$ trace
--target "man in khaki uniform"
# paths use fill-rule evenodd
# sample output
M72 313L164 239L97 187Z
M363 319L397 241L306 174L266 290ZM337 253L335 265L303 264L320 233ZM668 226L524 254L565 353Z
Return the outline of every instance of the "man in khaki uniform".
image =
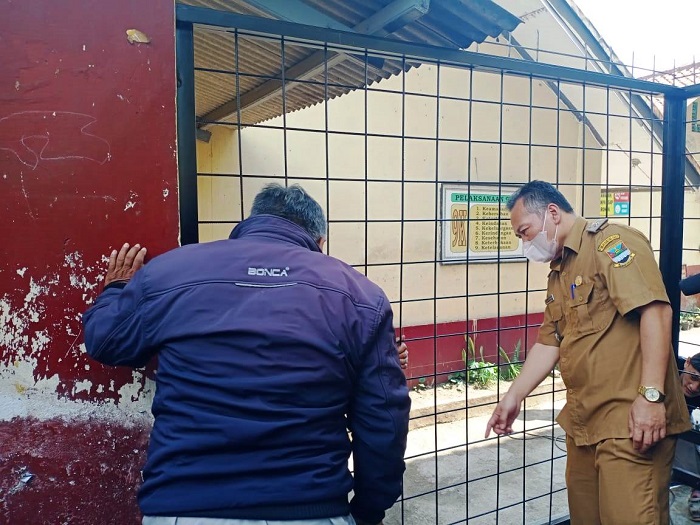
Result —
M495 410L487 426L486 435L493 429L498 435L510 433L524 398L549 374L558 361L567 392L567 403L557 419L567 435L567 460L566 477L572 525L636 525L669 523L668 487L677 434L690 428L671 344L672 310L649 242L639 231L601 219L590 222L575 215L570 204L556 188L545 182L533 181L520 188L507 202L515 234L524 240L525 255L532 261L550 262L545 312L537 343L531 348L522 371Z

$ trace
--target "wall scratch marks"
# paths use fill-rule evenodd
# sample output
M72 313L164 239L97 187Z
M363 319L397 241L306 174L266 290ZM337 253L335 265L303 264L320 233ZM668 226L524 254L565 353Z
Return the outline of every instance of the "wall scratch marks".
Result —
M32 219L36 220L36 217L34 215L24 183L24 179L22 173L20 173L20 179L21 189L25 202L26 203L29 215Z
M35 170L42 161L53 161L73 159L86 160L102 164L106 163L111 158L109 142L87 130L98 120L94 116L82 113L67 111L37 111L30 110L13 113L0 119L0 149L13 153L21 163Z

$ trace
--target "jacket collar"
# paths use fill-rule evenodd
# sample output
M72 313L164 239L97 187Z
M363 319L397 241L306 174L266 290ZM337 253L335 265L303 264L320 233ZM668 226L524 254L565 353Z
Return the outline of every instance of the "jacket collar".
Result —
M321 252L317 242L300 226L284 218L272 215L261 214L246 219L237 225L230 234L229 239L235 239L250 236L261 237L265 237L276 241L280 241L305 247L313 251Z

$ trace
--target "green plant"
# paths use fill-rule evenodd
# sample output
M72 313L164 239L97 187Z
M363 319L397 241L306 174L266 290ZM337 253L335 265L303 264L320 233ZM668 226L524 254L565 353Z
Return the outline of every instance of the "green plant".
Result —
M466 382L473 385L477 388L486 388L498 378L497 366L490 362L485 361L483 355L483 346L480 346L479 353L479 359L476 358L475 346L471 337L465 337L467 344L467 348L462 350L462 358L465 363L466 373Z
M696 318L700 317L700 310L697 306L693 306L690 310L682 311L679 316L681 321L686 320L693 322Z
M687 330L693 327L695 314L694 312L689 312L685 311L680 313L680 326L681 330Z
M474 342L471 337L465 335L465 339L467 343L466 349L462 349L462 358L465 364L469 361L476 360L475 350L475 346ZM483 361L483 346L480 346L480 352L481 358Z
M515 380L522 368L522 364L520 363L521 341L519 339L515 346L513 354L513 360L510 359L502 347L499 346L499 353L502 359L506 363L499 366L499 380L510 381Z
M421 377L418 379L418 383L415 387L414 385L414 390L418 392L419 391L427 390L428 386L426 381L426 377Z
M466 384L466 375L464 371L459 371L448 375L448 380L440 386L445 389L455 389L460 392L463 391Z
M459 371L461 372L456 372L449 375L448 378L448 382L452 384L461 384L465 382L465 372Z
M467 382L478 388L484 389L489 387L492 383L496 381L498 374L496 370L496 365L490 362L473 360L468 365Z

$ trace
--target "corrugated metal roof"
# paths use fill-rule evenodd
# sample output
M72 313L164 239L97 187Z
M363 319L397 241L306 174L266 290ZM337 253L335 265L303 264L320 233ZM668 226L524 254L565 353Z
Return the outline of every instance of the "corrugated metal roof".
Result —
M196 114L201 121L237 122L237 101L241 100L241 125L249 125L258 123L288 112L295 111L322 102L327 97L331 99L363 86L400 73L404 64L396 60L372 60L365 68L364 57L336 56L330 53L316 60L320 51L285 42L284 51L285 70L305 60L318 64L313 74L285 76L284 108L281 95L282 61L281 40L239 35L237 61L234 33L196 27L194 37L195 54ZM390 38L452 48L467 48L472 44L514 29L521 21L490 0L431 0L428 12L418 19L396 28L388 27ZM356 26L390 4L393 0L302 0L306 6L349 27ZM244 0L180 0L184 4L268 18L268 14L252 6ZM327 67L328 87L323 85ZM323 58L329 58L328 66L323 65ZM405 64L407 71L413 64ZM302 78L305 82L291 81Z
M700 62L696 62L665 71L655 72L640 78L673 86L684 87L700 84Z

